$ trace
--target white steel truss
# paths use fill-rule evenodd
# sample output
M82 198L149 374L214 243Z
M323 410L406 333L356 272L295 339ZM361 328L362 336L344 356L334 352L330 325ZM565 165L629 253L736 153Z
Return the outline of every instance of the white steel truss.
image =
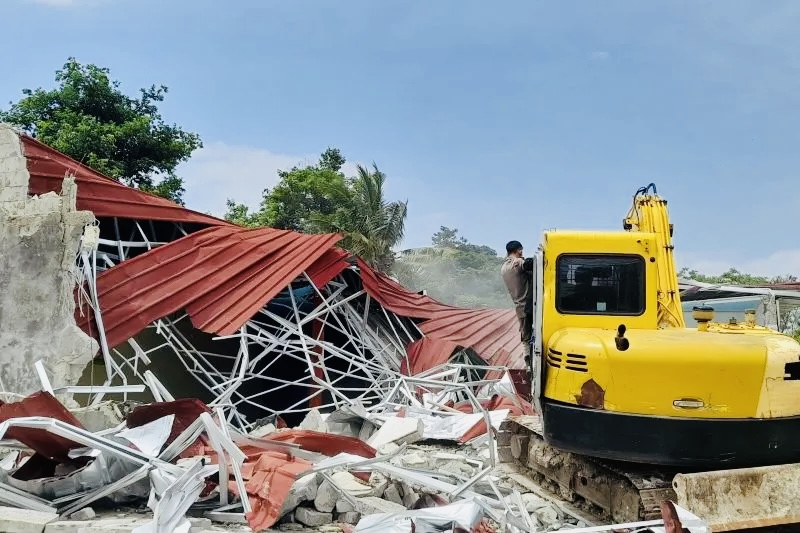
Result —
M148 326L163 342L145 350L134 338L127 341L131 348L129 356L109 346L106 340L95 280L101 271L129 258L167 242L158 238L176 239L188 233L178 224L156 226L132 221L104 220L102 236L97 229L85 232L78 263L80 272L81 303L92 308L106 371L103 387L110 387L115 379L127 387L129 377L133 376L147 386L157 400L172 400L171 394L148 368L153 352L168 347L186 370L209 394L211 406L222 409L228 421L241 430L246 430L265 417L301 415L313 408L328 411L356 403L376 412L419 403L419 388L427 388L426 394L452 395L451 399L476 401L477 395L491 384L482 378L490 368L473 364L449 365L449 372L426 380L424 376L407 377L400 372L403 361L410 368L406 347L423 336L413 321L399 317L376 302L362 289L353 289L342 275L318 289L305 272L232 335L211 337L220 349L199 349L186 333L194 330L186 313L161 318ZM98 404L111 389L98 388L90 397L90 404ZM230 339L236 341L237 350L230 350ZM294 373L285 372L294 364ZM126 234L119 228L127 226Z

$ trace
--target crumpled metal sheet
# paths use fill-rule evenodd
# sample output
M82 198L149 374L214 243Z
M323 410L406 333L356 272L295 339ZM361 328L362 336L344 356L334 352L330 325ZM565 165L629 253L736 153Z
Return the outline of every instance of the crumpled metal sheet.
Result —
M163 402L156 402L146 405L138 406L131 411L126 418L126 425L130 428L136 428L152 422L166 416L175 415L170 433L165 443L168 446L203 413L211 413L210 409L200 400L192 398ZM200 453L206 440L202 436L181 455L181 457L191 457Z
M484 515L483 508L472 500L464 500L442 506L395 513L382 513L363 516L354 530L354 533L439 533L447 531L473 531L480 525Z
M77 418L66 409L54 396L47 392L43 391L34 393L18 402L8 403L0 403L0 422L19 417L40 416L53 418L82 429L83 427ZM48 459L59 462L69 460L69 450L81 446L65 438L52 434L40 429L11 427L4 437L17 440Z
M54 465L45 463L38 470L25 475L18 474L33 470L28 463L42 463L46 460L40 456L31 457L13 476L7 476L5 472L0 472L0 479L10 485L47 500L53 500L74 494L95 490L115 482L140 468L137 464L123 457L111 454L101 453L89 455L91 448L79 448L75 451L85 455L57 465L54 472L50 472L46 469ZM140 426L141 433L150 433L152 443L148 443L149 449L139 450L150 455L153 448L161 449L169 429L166 425L172 423L172 416L167 416ZM147 497L150 490L150 483L146 478L113 492L108 496L111 500L120 503ZM106 437L110 440L128 446L147 441L143 438L132 440L126 436L126 429L117 434ZM71 469L68 473L60 474L58 470Z
M494 420L491 413L507 410L511 416L531 415L535 414L533 406L520 396L516 396L513 400L509 397L501 395L494 395L487 401L480 401L481 406L490 413L490 420L494 426ZM487 432L485 421L481 418L475 422L474 426L463 434L458 441L463 444ZM468 402L464 402L455 405L455 408L466 413L471 413L474 409L472 405Z
M44 499L51 500L87 491L95 490L119 480L139 467L130 461L114 456L105 456L101 454L85 465L65 475L28 479L21 479L11 476L6 477L6 472L0 473L0 480L14 487ZM119 504L136 499L146 498L150 490L150 484L146 478L113 493L108 497ZM126 440L108 437L113 440L127 445Z
M270 434L264 437L264 440L268 440L299 444L304 450L316 452L330 457L342 452L346 452L366 458L374 458L377 452L374 448L357 438L329 433L325 433L309 430L290 429Z
M242 468L242 474L245 481L245 486L252 511L246 514L246 518L253 531L259 531L271 527L278 520L280 511L298 475L309 470L313 467L312 463L303 459L289 457L285 453L270 451L264 451L249 456ZM238 496L238 488L234 482L229 481L229 490Z

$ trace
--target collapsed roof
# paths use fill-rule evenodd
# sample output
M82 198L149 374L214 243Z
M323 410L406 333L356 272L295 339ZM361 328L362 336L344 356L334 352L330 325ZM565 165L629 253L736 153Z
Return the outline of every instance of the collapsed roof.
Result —
M336 247L340 235L308 235L269 228L249 229L183 207L172 202L114 181L28 136L20 136L30 176L29 194L59 193L64 176L73 175L77 184L77 209L90 210L100 221L100 263L87 268L96 268L95 294L96 307L76 309L76 322L86 332L111 349L120 346L153 323L160 329L175 324L169 317L184 311L196 330L225 337L241 332L243 340L251 342L255 334L244 334L246 323L256 328L256 336L266 335L256 315L268 315L279 324L283 319L270 311L282 297L286 309L293 307L298 320L294 331L304 335L303 324L314 322L313 304L330 309L359 297L365 320L370 306L378 303L387 329L398 330L395 342L402 349L403 371L413 375L446 363L457 349L471 349L488 365L516 369L524 368L516 316L512 309L467 309L451 306L411 291ZM303 340L305 351L331 352L334 348L322 344L320 330ZM304 289L308 314L301 319L297 299ZM275 347L274 338L272 343L260 346L265 351ZM286 338L287 333L273 333L277 338ZM334 291L334 278L341 282Z

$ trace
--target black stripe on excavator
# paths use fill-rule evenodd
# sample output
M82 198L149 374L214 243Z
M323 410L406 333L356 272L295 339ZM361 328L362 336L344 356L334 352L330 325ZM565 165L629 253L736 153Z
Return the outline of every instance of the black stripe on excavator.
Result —
M685 473L694 469L702 470L760 466L800 462L800 416L769 419L738 419L667 417L618 413L595 408L581 407L543 399L542 404L545 442L565 451L605 459L681 468Z

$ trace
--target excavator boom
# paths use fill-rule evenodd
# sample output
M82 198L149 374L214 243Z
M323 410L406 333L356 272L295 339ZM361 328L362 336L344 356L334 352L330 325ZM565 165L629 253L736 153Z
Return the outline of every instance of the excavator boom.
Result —
M669 218L666 200L658 196L655 184L651 183L646 187L639 188L634 196L632 206L624 220L623 224L624 230L652 233L656 235L657 258L658 272L657 279L658 323L661 328L671 327L676 328L685 328L685 322L679 296L679 290L674 259L674 246L672 242L673 227Z

